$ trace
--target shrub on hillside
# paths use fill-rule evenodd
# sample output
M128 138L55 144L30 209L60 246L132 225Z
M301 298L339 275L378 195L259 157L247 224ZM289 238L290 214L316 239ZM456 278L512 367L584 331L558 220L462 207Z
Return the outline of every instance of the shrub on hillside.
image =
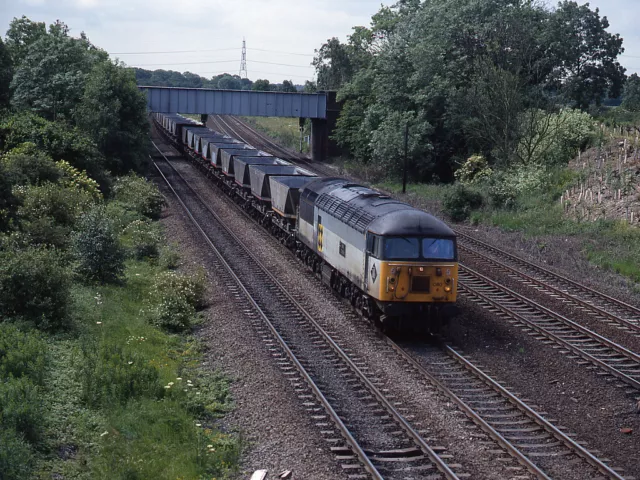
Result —
M114 343L103 343L98 346L90 342L83 344L81 359L79 366L79 376L82 387L82 397L87 404L93 407L111 407L117 404L123 405L132 399L141 397L152 398L161 398L163 394L163 387L160 382L158 370L143 357L135 352L126 351L122 346Z
M155 299L162 299L167 292L173 292L185 298L187 302L197 309L205 306L205 283L206 279L204 270L200 268L195 274L180 274L176 272L163 272L157 276L151 288L150 293L151 297Z
M14 188L14 194L21 203L17 213L17 217L23 231L31 237L30 242L34 244L51 245L62 248L67 246L69 233L82 213L88 210L96 202L91 194L83 190L73 187L50 183L43 184L45 185L21 187Z
M0 158L0 162L4 168L6 177L12 185L41 185L48 182L57 182L62 175L62 171L50 157L38 151L35 145L27 143L8 152Z
M481 194L461 184L457 184L454 188L445 193L443 200L443 210L453 221L463 221L467 219L473 210L480 208L483 202Z
M467 160L455 173L455 178L461 183L465 185L470 185L482 182L490 178L493 172L484 156L480 155L473 155L467 159Z
M70 301L70 277L68 269L64 266L60 255L56 250L39 247L31 247L23 250L7 251L0 251L0 316L18 318L31 322L38 328L49 330L55 330L64 327Z
M205 280L204 273L200 271L194 275L186 275L173 272L164 272L157 277L150 291L148 316L151 323L161 328L176 332L188 330L196 317L196 309L204 307Z
M114 199L132 206L138 213L152 219L159 219L164 203L164 198L158 189L154 184L139 176L132 174L117 179L113 187L113 195Z
M87 279L104 283L114 283L120 281L124 273L125 249L121 246L117 232L111 220L102 206L96 206L81 217L72 236L72 251L77 263L76 268L77 272Z
M24 332L12 325L2 323L0 326L0 381L9 377L27 377L37 384L42 384L46 357L46 343L38 333L32 332Z
M137 220L143 220L144 217L127 204L116 200L113 200L105 204L105 209L106 213L113 223L117 231L121 233L132 223Z
M0 429L5 430L13 430L17 432L27 440L32 443L36 442L40 436L43 419L43 414L42 405L38 388L29 379L24 377L18 378L9 377L0 383Z
M129 248L133 257L139 260L146 258L157 258L159 254L159 249L163 239L161 232L158 225L148 220L135 220L125 228L122 235L124 244Z
M33 456L29 445L14 431L0 428L0 470L3 480L22 480L27 478L31 478L31 473L33 466Z

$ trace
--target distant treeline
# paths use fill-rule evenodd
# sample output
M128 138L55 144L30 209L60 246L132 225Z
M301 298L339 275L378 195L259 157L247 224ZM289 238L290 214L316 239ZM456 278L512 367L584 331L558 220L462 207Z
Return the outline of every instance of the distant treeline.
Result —
M152 71L133 67L138 85L175 87L196 88L207 88L216 89L239 90L276 91L288 92L307 91L315 91L315 84L308 81L303 85L296 85L290 80L285 80L281 83L277 84L273 84L265 79L259 79L255 81L226 73L214 76L209 79L190 72L183 73L169 70L156 70Z

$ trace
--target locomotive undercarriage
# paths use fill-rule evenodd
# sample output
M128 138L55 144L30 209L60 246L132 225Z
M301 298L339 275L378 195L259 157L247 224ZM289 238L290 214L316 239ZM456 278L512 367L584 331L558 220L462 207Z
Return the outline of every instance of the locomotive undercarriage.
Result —
M315 276L328 286L360 315L385 331L409 331L439 333L446 325L450 314L436 305L423 305L417 313L415 304L405 303L393 307L381 305L327 263L314 251L296 239L295 222L291 219L283 218L269 210L249 193L235 183L233 179L224 175L220 169L215 169L199 155L182 147L176 139L168 136L159 125L158 130L165 140L169 141L176 149L186 156L210 179L224 192L243 208L247 213L291 251L312 271Z

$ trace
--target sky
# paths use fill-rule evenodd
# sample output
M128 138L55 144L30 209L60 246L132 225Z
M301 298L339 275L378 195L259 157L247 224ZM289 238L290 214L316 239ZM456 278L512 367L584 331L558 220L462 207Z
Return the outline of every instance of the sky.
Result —
M58 18L70 26L72 35L77 36L84 30L92 42L127 64L152 70L160 68L169 70L188 71L208 77L225 72L239 74L242 42L246 38L248 75L250 79L265 78L276 84L287 78L299 84L314 79L313 54L327 39L335 36L344 41L354 25L368 25L371 17L382 5L394 4L392 0L240 0L0 0L0 32L4 34L12 18L27 15L31 20L52 23ZM629 73L640 73L640 5L638 0L590 0L590 6L600 8L601 15L607 16L611 25L609 32L620 33L624 40L625 52L620 60Z

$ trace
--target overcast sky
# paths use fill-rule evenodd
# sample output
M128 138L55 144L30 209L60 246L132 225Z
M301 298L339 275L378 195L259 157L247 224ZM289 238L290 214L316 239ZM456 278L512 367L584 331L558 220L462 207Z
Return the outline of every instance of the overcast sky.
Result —
M246 37L248 73L250 79L263 78L279 83L286 78L298 83L313 79L314 70L310 65L314 50L333 35L345 40L354 25L368 25L371 16L384 4L389 5L395 1L362 0L58 0L0 0L0 32L5 33L12 18L27 15L30 19L50 23L59 18L70 26L73 36L85 31L92 42L132 66L138 66L152 70L159 68L193 72L208 77L222 72L239 73L242 39ZM640 6L637 0L593 0L589 3L610 19L610 31L622 34L626 51L620 60L630 73L640 72ZM166 53L193 50L201 52ZM133 52L164 52L138 54Z

